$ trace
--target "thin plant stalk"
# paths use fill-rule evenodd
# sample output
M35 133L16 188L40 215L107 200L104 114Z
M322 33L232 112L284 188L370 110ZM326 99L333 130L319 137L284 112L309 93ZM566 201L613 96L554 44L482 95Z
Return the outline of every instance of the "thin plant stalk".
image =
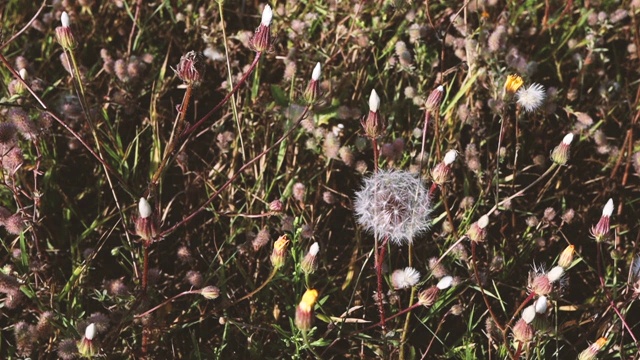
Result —
M405 356L405 344L407 340L407 335L409 331L409 328L411 316L411 311L406 313L403 329L400 342L400 351L399 358L404 360ZM408 247L408 262L410 267L413 267L413 244L409 242ZM416 287L412 285L408 308L412 308L414 303L414 299L416 294Z

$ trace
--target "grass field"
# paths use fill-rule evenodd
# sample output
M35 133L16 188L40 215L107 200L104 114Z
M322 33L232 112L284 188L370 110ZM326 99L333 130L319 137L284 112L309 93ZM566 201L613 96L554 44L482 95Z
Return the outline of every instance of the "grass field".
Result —
M0 182L0 359L352 359L639 359L640 315L640 127L640 1L534 1L474 0L470 1L338 0L266 2L239 0L176 0L44 1L0 0Z

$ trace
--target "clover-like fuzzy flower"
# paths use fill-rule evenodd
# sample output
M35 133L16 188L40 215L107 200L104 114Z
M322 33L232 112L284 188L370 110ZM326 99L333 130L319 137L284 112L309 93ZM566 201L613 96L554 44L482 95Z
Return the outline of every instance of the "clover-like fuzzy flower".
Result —
M416 236L428 230L430 223L429 215L432 210L429 196L429 192L420 179L410 172L398 170L382 170L364 179L364 187L356 193L354 208L357 220L365 229L379 238L387 238L396 244L411 243Z

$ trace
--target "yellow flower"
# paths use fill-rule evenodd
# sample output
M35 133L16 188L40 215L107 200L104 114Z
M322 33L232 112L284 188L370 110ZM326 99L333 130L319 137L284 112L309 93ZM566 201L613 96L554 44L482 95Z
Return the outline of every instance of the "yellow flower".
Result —
M316 301L318 297L318 292L314 289L308 289L304 294L296 310L295 323L300 330L307 331L311 328L313 317L313 309L315 305Z
M275 241L273 250L271 256L271 261L274 268L279 268L284 265L286 252L288 245L290 242L287 235L283 235Z
M505 83L505 90L509 93L513 94L518 91L523 84L524 82L522 78L518 75L514 74L507 75L507 79Z

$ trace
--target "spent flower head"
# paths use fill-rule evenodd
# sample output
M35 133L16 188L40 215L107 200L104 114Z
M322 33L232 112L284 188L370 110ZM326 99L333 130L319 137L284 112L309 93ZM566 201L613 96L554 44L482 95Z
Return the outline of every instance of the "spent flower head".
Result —
M404 289L412 287L417 284L420 279L420 273L415 269L411 267L405 267L407 268L395 270L391 276L391 283L395 289Z
M203 76L205 70L203 61L202 56L194 51L190 51L181 57L176 69L174 70L178 77L187 85L197 86L201 83Z
M284 265L286 257L286 253L290 240L286 234L281 236L275 241L273 250L270 258L272 265L275 269L279 269Z
M445 155L443 161L437 164L431 171L431 176L434 183L438 185L442 185L449 180L449 176L451 169L451 165L455 160L457 156L457 152L454 150L449 150Z
M441 104L444 96L444 86L440 85L431 92L425 103L425 107L427 112L433 113L439 110Z
M429 215L432 210L429 197L429 192L420 179L410 172L398 170L382 170L364 179L364 187L356 193L354 205L357 221L368 231L380 238L387 238L396 244L411 243L416 236L426 231L430 227Z
M527 87L521 88L516 92L516 100L519 105L527 112L531 112L535 110L541 106L545 98L545 90L543 86L537 83L533 83Z

